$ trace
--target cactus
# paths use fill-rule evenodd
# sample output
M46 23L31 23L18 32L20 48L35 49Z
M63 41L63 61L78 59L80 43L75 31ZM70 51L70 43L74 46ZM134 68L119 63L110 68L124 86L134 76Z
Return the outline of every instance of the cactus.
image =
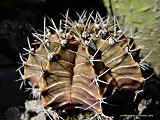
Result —
M54 120L61 119L68 119L59 115L64 111L78 109L85 111L91 112L93 116L86 118L91 120L96 119L105 119L110 118L104 114L103 109L103 105L107 104L105 93L109 90L108 85L113 86L112 93L113 94L115 90L129 90L137 92L141 85L143 84L144 80L141 73L141 69L146 69L146 64L144 59L140 60L139 53L142 47L135 44L134 40L126 35L125 36L125 31L121 30L117 20L115 17L102 18L98 12L96 14L93 18L93 12L87 16L87 12L85 10L79 17L78 21L72 21L68 16L68 11L66 14L64 20L60 21L59 29L57 28L53 20L49 18L53 26L46 26L46 18L44 18L44 30L42 35L37 32L33 33L33 35L37 40L40 45L38 49L32 48L28 37L27 42L28 40L29 49L23 48L27 53L22 56L20 53L20 58L22 62L22 66L16 70L20 72L22 82L21 87L28 82L31 86L33 97L37 99L40 103L35 107L44 112L49 118ZM24 59L28 54L28 58L25 62ZM24 75L22 74L21 69L24 71Z

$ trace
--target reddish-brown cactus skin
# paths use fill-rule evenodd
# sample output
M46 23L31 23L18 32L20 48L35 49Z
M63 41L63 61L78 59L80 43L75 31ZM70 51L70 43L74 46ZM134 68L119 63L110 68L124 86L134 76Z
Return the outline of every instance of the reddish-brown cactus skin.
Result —
M90 86L91 82L92 84L93 79L96 75L95 71L93 67L86 58L80 57L82 56L77 56L76 60L75 61L74 74L73 78L73 82L72 89L70 90L74 91L71 93L71 99L73 96L73 102L76 101L81 104L82 104L81 108L84 109L85 109L94 104L98 98L102 98L102 95L100 93L100 88L98 88L95 84ZM83 48L82 45L80 45L77 52L82 55L88 57L91 55L87 54L89 52L85 52L87 51L87 48ZM98 113L102 113L102 109L100 105L101 104L96 104L95 106L91 107L91 110L98 114ZM91 79L84 77L82 76L84 75L88 77L91 77Z

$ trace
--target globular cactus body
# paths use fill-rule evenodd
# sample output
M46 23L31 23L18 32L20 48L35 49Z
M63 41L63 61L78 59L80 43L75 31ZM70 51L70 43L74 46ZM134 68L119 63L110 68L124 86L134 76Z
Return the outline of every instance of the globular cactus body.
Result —
M125 89L135 91L141 86L144 80L141 73L138 62L134 59L137 57L140 50L138 46L134 42L132 38L127 38L124 34L120 29L118 23L114 17L113 19L114 23L113 25L109 22L109 18L105 19L103 18L97 13L95 18L90 14L88 18L87 19L85 11L80 17L79 15L79 20L74 22L68 17L68 12L63 25L60 21L60 28L58 29L52 19L53 27L49 27L55 32L51 34L47 27L44 24L44 33L43 35L36 33L32 34L41 42L39 49L31 51L31 47L29 43L30 50L28 60L24 64L24 81L29 80L33 88L39 89L39 93L38 97L41 102L42 100L42 105L45 109L51 107L54 112L58 109L69 105L71 109L78 108L84 110L88 110L96 114L95 117L99 116L104 116L102 103L106 103L105 100L104 95L107 90L108 84L114 85L114 89ZM102 88L100 84L104 84Z

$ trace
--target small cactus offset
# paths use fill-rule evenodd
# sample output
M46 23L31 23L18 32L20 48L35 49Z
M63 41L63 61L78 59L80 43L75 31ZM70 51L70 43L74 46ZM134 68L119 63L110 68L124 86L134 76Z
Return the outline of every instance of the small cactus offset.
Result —
M44 34L34 33L32 34L37 40L40 45L38 49L32 48L28 38L28 42L29 48L23 48L27 52L24 56L20 54L20 58L22 62L22 66L18 69L23 81L21 85L25 85L27 81L32 86L31 90L34 98L38 100L38 104L33 108L40 109L36 111L43 111L51 120L68 119L71 118L63 117L62 112L71 111L74 109L79 109L82 111L91 112L92 116L84 118L89 120L100 119L110 119L104 113L103 105L108 104L106 100L107 96L105 94L109 88L107 86L112 85L112 95L116 89L123 90L130 90L134 92L138 91L139 87L143 84L144 80L142 76L141 70L145 70L147 66L143 59L140 59L139 54L141 46L136 45L133 39L125 35L125 32L120 29L117 19L114 17L102 18L98 12L94 17L91 12L87 18L87 13L85 10L79 17L78 21L72 21L68 16L68 11L66 14L64 20L60 21L59 27L56 26L53 20L49 18L53 26L46 26L46 18L44 18ZM25 72L23 76L21 69ZM26 61L23 60L27 57Z

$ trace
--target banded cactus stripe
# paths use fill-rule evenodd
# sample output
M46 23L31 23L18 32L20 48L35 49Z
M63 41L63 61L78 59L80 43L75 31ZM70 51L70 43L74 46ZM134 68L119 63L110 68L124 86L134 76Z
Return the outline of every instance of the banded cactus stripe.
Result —
M81 55L78 55L75 61L75 65L76 65L74 69L73 83L72 87L73 93L72 91L71 97L75 98L74 102L77 99L82 105L81 107L84 109L85 109L94 104L98 98L102 98L102 95L100 93L100 88L94 84L95 85L91 85L96 74L93 67L86 58L79 56L82 55L87 57L91 55L87 55L88 52L86 52L87 48L86 49L81 46L83 45L80 45L77 52ZM90 109L96 113L102 113L102 109L99 102L96 105L90 108ZM76 97L77 96L79 97Z

